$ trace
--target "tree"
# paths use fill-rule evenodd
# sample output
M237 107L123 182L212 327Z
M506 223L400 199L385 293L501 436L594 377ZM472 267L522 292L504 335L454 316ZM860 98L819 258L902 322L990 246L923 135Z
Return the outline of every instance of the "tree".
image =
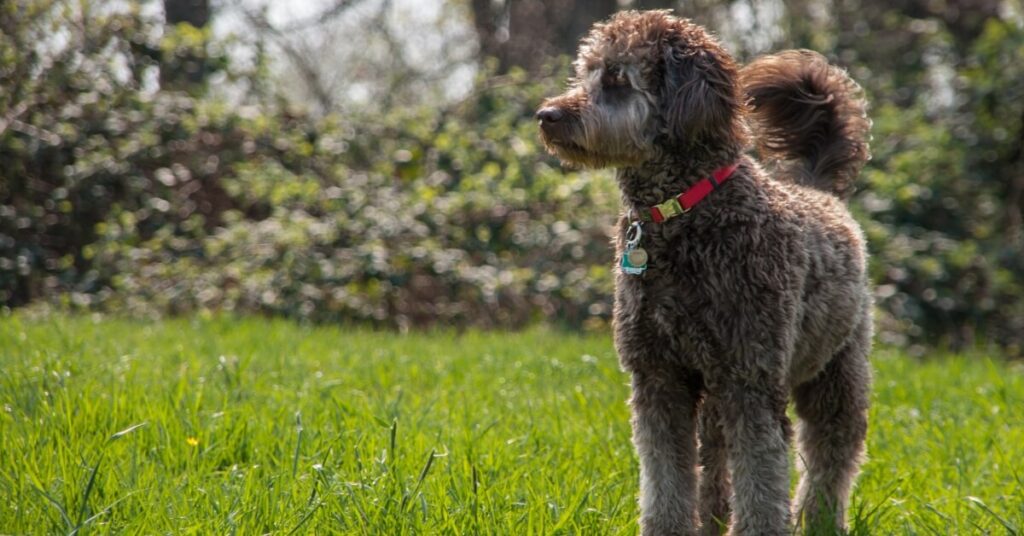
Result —
M561 54L574 55L580 38L586 33L593 23L607 17L618 10L618 2L614 0L562 0L545 2L540 0L506 0L499 2L488 0L471 0L474 26L477 32L481 56L497 58L497 69L499 73L507 72L512 66L521 67L531 72L538 72L551 57Z
M178 54L167 54L161 63L160 74L161 87L165 89L193 89L203 84L209 72L205 47L206 36L204 31L210 22L211 14L209 0L164 0L166 35L181 39L189 45L178 50Z

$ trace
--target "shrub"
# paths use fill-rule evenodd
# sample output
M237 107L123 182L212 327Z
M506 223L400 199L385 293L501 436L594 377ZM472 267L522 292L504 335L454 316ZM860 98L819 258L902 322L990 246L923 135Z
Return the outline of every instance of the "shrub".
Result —
M158 65L207 53L215 59L203 64L258 89L265 86L264 71L237 73L207 33L181 29L158 39L154 23L135 13L77 14L90 23L54 42L60 2L26 2L0 7L0 210L0 303L13 307L40 300L131 314L176 314L200 311L259 313L333 322L365 322L401 328L435 325L509 327L545 320L576 326L602 327L610 315L612 259L607 234L617 211L617 194L610 172L568 173L540 149L532 113L540 99L561 89L550 77L528 81L522 73L481 79L462 102L396 108L386 116L312 118L290 112L287 103L248 96L238 106L194 86L184 93L149 88ZM865 80L875 93L873 158L852 207L868 231L884 341L900 344L942 343L961 347L981 339L997 341L1013 355L1024 347L1024 73L1019 59L1024 53L1024 29L993 19L947 78L956 95L951 104L941 105L886 85L884 75Z
M303 130L265 115L237 122L239 145L253 149L243 158L221 163L227 172L216 184L226 201L213 227L205 217L193 215L149 233L141 232L140 220L161 204L168 211L186 202L182 197L153 199L133 211L124 208L100 226L100 239L88 249L94 265L89 280L105 281L112 291L77 300L134 312L225 310L272 313L321 321L364 321L402 327L432 325L517 326L547 318L575 325L599 325L610 313L611 256L608 233L617 209L613 186L606 173L566 174L541 153L532 122L533 104L546 88L528 87L513 76L507 84L458 105L458 112L426 110L385 118L386 123L356 126L335 118ZM163 184L189 183L187 167L155 169Z

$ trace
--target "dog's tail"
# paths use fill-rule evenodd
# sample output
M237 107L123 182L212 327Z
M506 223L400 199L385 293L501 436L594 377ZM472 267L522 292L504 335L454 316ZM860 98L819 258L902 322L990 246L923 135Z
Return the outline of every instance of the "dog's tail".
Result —
M867 104L861 89L844 70L830 64L818 53L807 50L790 50L758 58L741 70L740 79L752 111L753 127L759 151L763 158L773 161L794 181L832 193L844 199L851 195L854 180L869 157L868 137L871 124L866 115Z

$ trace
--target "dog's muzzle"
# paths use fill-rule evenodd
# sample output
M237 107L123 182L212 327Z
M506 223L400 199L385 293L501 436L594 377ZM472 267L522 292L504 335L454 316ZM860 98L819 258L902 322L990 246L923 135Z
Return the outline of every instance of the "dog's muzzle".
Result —
M568 144L571 140L571 127L572 119L568 111L561 107L553 106L545 106L536 112L535 117L537 118L539 126L545 139L548 143L561 144Z

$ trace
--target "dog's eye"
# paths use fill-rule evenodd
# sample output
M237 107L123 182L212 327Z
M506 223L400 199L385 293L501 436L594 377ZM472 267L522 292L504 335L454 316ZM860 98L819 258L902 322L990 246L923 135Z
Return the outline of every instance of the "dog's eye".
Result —
M617 66L613 66L606 68L606 69L602 77L602 85L606 87L626 87L629 83L628 79L622 69Z

